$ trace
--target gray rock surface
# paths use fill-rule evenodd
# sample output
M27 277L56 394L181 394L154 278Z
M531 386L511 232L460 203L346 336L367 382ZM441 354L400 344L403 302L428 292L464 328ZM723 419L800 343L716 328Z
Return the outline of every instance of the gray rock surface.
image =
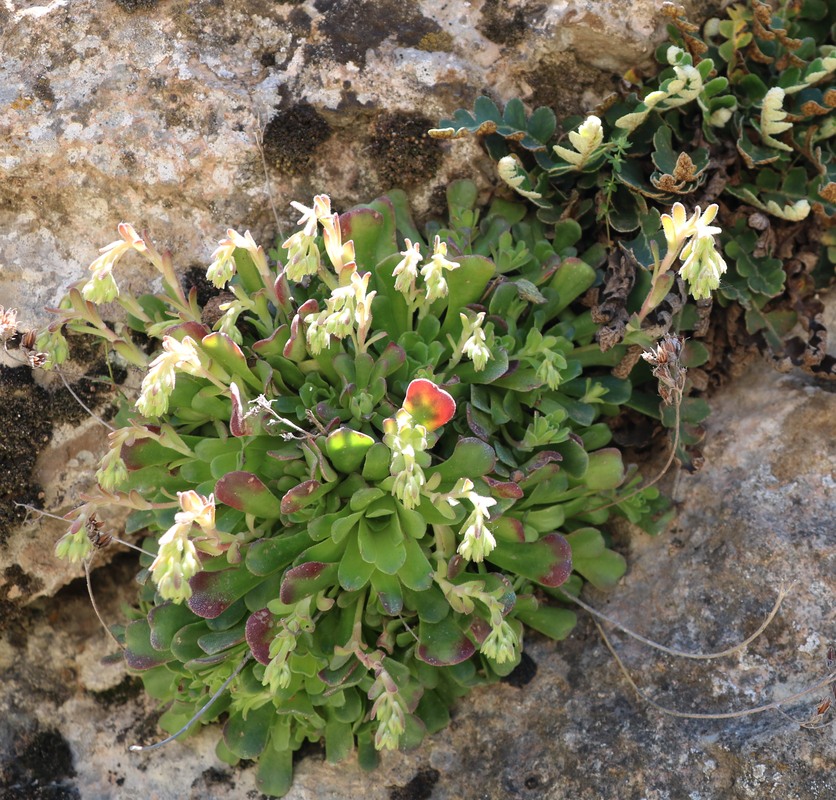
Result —
M315 0L310 2L146 0L60 0L40 5L24 0L9 0L0 7L0 297L5 305L19 307L32 322L43 320L42 307L57 300L66 282L80 278L99 247L111 240L121 219L146 228L183 261L205 259L228 226L249 228L260 237L276 231L265 192L265 174L254 138L262 133L270 183L284 223L288 202L326 189L339 208L370 198L394 184L409 189L425 211L452 174L473 173L474 150L465 145L447 149L423 136L425 129L487 90L501 102L516 96L566 112L590 107L610 90L613 75L637 64L648 64L665 25L656 0L590 2L401 2L397 0Z
M661 655L616 633L611 635L633 677L660 703L679 710L726 712L772 702L811 685L826 673L826 650L836 635L834 602L836 478L836 394L804 376L778 374L758 363L714 398L705 448L706 464L701 473L679 477L675 490L681 508L671 531L657 538L625 533L617 541L631 568L619 587L609 595L587 594L587 601L646 635L683 650L722 650L756 630L773 605L779 586L796 582L774 622L746 651L718 661L692 662ZM300 759L290 799L337 800L361 796L369 800L504 800L508 798L571 800L823 800L836 796L836 726L802 730L794 720L809 720L828 691L820 690L778 712L732 720L687 720L664 716L633 695L586 617L566 642L555 643L532 637L525 644L537 671L524 686L504 684L480 690L457 704L452 725L409 754L387 754L379 771L364 775L352 761L329 767L315 751ZM214 729L152 754L129 755L125 745L155 738L153 708L123 677L122 667L99 663L109 646L88 605L84 587L75 583L52 600L41 599L8 622L0 652L0 762L17 787L5 797L36 797L32 775L87 800L256 798L252 769L228 769L213 759ZM110 620L119 619L119 599L129 601L131 565L121 560L93 576L103 613ZM38 753L51 754L46 772Z

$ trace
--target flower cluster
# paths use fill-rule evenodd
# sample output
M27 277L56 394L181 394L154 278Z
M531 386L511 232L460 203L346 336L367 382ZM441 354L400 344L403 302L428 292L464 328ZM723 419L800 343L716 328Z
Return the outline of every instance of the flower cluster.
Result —
M708 298L713 290L719 288L721 277L727 270L727 265L715 245L714 235L721 233L721 228L710 225L718 213L718 204L711 204L703 213L698 205L689 219L682 203L674 203L671 213L662 215L661 219L669 254L678 252L683 263L679 270L681 276L688 282L691 295L698 300Z
M296 648L298 638L301 632L312 629L310 610L310 599L297 604L292 613L282 620L280 629L271 642L269 648L269 656L270 660L265 669L262 681L274 693L289 686L292 675L289 662L290 657Z
M255 262L261 266L266 267L266 257L262 248L257 245L249 230L242 236L232 229L228 229L226 238L220 241L217 248L212 255L212 262L207 270L206 277L218 289L223 288L232 278L235 273L234 251L238 248L247 250Z
M338 340L351 336L360 348L363 345L371 325L371 305L377 291L368 291L371 274L367 272L361 275L355 270L350 272L350 279L348 285L341 285L332 290L330 297L326 299L326 309L306 318L307 327L306 340L312 354L316 355L328 347L331 335Z
M392 494L399 499L407 509L413 509L419 504L422 489L426 483L423 467L429 466L430 460L426 450L428 445L426 426L415 423L411 414L402 407L394 416L384 422L384 442L390 449L392 453L390 469L394 479Z
M178 492L178 500L182 511L175 513L174 523L160 538L158 552L150 567L151 576L161 597L179 603L191 598L192 590L188 582L200 569L196 541L200 541L202 550L216 555L221 551L217 545L219 537L215 527L215 507L214 494L207 498L190 490L185 492ZM198 540L191 537L194 525L198 525L203 534Z
M491 351L487 344L486 333L482 326L485 318L485 312L479 312L473 320L461 312L460 317L463 327L461 339L462 343L461 351L473 362L474 367L477 372L484 370L492 356Z
M166 412L170 395L174 389L177 370L195 375L204 373L196 343L190 336L185 336L181 342L171 336L164 336L162 344L163 352L150 363L148 372L142 382L140 396L136 403L136 408L146 417L160 416Z
M449 502L455 505L463 498L472 504L473 509L462 526L462 540L458 547L458 553L465 559L475 562L482 562L493 550L496 546L496 540L485 524L490 517L489 509L498 503L495 499L480 495L474 491L474 484L469 478L461 478L448 497Z
M119 289L112 274L112 270L117 261L126 253L132 250L142 253L146 252L146 246L144 241L130 224L122 223L117 227L122 239L111 243L100 250L101 255L90 264L89 270L92 274L90 279L82 288L81 292L84 299L98 304L110 302L118 296Z

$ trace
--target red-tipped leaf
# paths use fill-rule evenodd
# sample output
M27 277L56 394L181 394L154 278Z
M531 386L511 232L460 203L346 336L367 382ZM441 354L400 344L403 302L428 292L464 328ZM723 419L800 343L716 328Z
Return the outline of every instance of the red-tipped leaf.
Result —
M433 431L450 421L455 413L456 405L451 395L427 379L415 379L408 386L403 407L412 417L415 422L426 427L428 431Z

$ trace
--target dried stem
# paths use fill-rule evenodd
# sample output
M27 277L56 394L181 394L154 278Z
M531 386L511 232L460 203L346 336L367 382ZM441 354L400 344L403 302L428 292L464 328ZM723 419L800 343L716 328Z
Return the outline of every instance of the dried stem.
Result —
M678 718L712 720L732 719L750 716L772 710L779 710L782 705L792 702L832 684L836 683L836 671L832 672L813 685L779 700L760 706L735 712L708 713L702 712L685 712L668 708L656 702L647 694L640 689L629 673L600 624L596 621L593 621L607 648L612 655L625 679L639 697L655 709L669 716Z
M92 588L90 566L90 559L85 559L83 562L85 572L88 594L95 614L107 634L116 644L122 651L126 650L125 645L117 639L105 622L100 612L96 602Z
M790 589L782 587L779 591L778 596L772 609L764 621L755 632L738 644L719 652L709 653L692 653L671 648L656 642L641 635L614 619L590 606L577 597L566 594L565 597L585 610L595 618L607 622L632 638L669 655L696 660L707 660L725 657L737 653L744 649L762 634L771 623L778 612Z
M132 752L141 752L154 750L160 748L176 739L188 730L209 708L223 693L227 689L230 684L240 673L252 657L252 653L248 652L233 672L210 698L180 730L160 741L154 744L145 746L135 745L130 745L128 749Z

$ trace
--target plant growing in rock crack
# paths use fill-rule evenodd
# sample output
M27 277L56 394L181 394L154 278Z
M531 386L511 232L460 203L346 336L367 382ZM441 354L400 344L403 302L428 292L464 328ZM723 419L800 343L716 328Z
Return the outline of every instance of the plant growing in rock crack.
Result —
M412 746L447 723L452 701L478 685L508 674L519 663L525 626L560 640L576 623L569 602L585 581L612 588L626 568L600 528L616 513L655 533L669 518L664 500L623 463L605 420L631 399L631 382L602 373L593 314L574 302L596 281L596 271L574 250L580 226L525 220L526 207L499 199L480 215L473 184L462 181L449 187L449 220L418 232L399 191L338 216L324 194L300 210L300 227L270 259L248 234L227 233L206 275L223 294L202 309L174 276L171 258L126 224L118 226L121 239L103 250L85 284L74 287L37 345L54 365L66 353L62 330L101 336L121 358L146 370L137 402L122 409L94 490L70 516L73 525L57 547L58 555L86 560L110 506L131 508L127 531L144 537L139 605L126 626L116 630L129 667L141 676L150 695L167 704L159 725L168 732L183 732L220 719L224 725L216 753L225 761L258 760L258 786L278 796L291 786L293 752L307 740L324 740L327 759L339 762L357 748L362 766L375 766L378 750ZM688 217L676 208L664 223L670 249L659 263L667 269L686 246L705 269L717 268L716 254L699 244L712 212ZM117 260L131 250L146 256L161 272L163 292L136 298L120 292L112 272ZM95 304L120 303L129 315L123 327L105 324ZM682 394L679 375L669 389Z
M754 344L787 369L797 365L823 376L836 375L836 364L823 347L822 305L814 293L833 279L832 248L820 246L831 240L836 210L836 179L833 159L836 56L834 7L822 0L781 1L776 9L759 0L729 6L726 19L709 19L701 35L675 4L666 3L671 41L657 50L662 72L643 86L634 72L623 80L631 94L611 97L594 116L563 120L564 135L555 142L556 117L548 107L526 114L521 101L511 100L502 113L488 97L478 98L472 112L460 109L430 134L441 139L477 135L497 164L500 178L530 203L543 223L576 227L576 238L601 277L587 299L600 326L596 337L620 375L641 384L649 377L639 353L666 331L693 332L684 360L690 368L705 364L715 372L722 352L734 359ZM713 316L723 324L708 326L712 309L705 284L692 293L696 303L686 303L685 287L669 273L658 274L659 213L678 201L689 209L704 208L717 200L721 255L729 270L719 281L712 279L720 306L733 308ZM708 408L695 398L685 398L682 418L697 423ZM653 413L656 398L638 390L630 401L646 413ZM706 388L707 372L692 370L693 388ZM806 341L789 333L799 321L807 333ZM683 440L688 444L696 438L683 428ZM687 269L679 274L690 283Z

